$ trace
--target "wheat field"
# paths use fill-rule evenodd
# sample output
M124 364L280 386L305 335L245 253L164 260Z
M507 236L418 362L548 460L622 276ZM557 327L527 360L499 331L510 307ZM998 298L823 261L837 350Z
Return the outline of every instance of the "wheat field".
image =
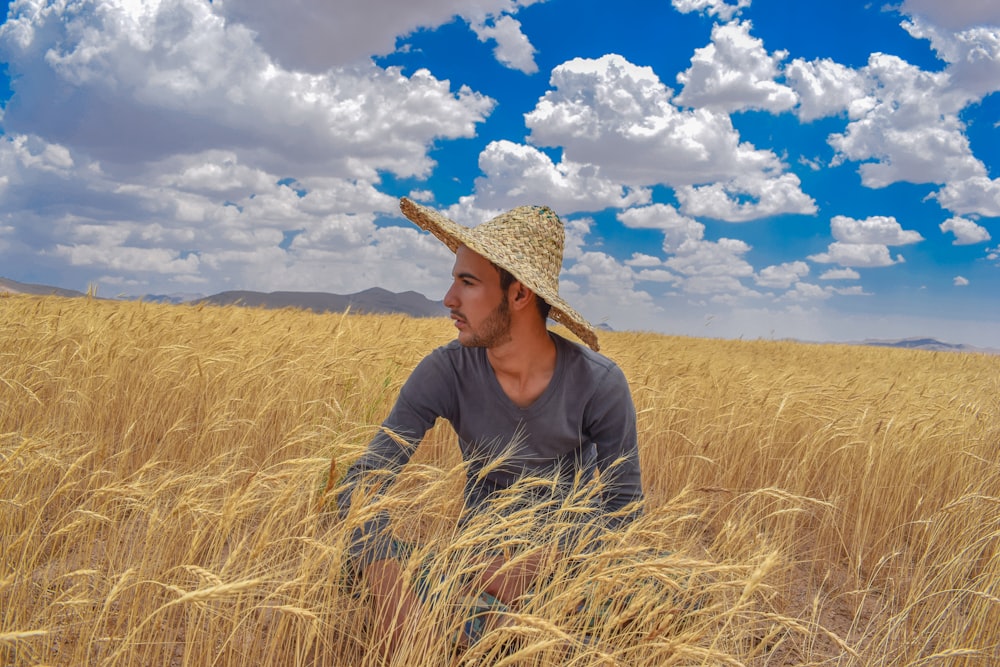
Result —
M631 384L638 414L647 513L625 530L564 551L550 550L546 579L507 622L465 652L455 652L450 639L461 619L458 582L477 566L476 551L497 538L525 545L549 544L559 522L541 528L528 516L456 530L465 473L448 425L437 425L388 494L340 521L329 507L340 476L370 439L408 373L424 354L454 336L448 320L151 304L6 295L0 308L0 665L378 665L380 638L365 594L345 582L343 553L348 533L372 511L387 509L402 538L419 544L410 564L431 562L436 602L411 630L396 665L1000 665L1000 357L784 342L700 340L641 333L603 333L603 351L620 364Z

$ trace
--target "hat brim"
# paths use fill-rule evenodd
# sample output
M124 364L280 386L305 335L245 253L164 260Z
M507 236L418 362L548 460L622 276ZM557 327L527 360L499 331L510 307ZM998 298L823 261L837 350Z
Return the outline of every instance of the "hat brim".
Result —
M551 288L526 278L522 278L523 271L519 271L519 267L510 263L501 249L494 246L490 241L477 235L474 229L454 222L433 209L418 204L405 197L400 199L400 207L403 214L416 225L432 234L441 241L453 252L463 245L509 272L551 307L549 317L567 328L596 352L600 349L596 332L588 322L556 293Z

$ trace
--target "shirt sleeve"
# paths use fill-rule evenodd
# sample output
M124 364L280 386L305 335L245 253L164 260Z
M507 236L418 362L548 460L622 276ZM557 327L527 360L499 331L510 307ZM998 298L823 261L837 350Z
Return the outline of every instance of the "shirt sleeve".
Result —
M587 406L585 422L589 435L597 450L596 468L601 472L603 511L608 527L618 528L634 520L641 512L640 502L643 498L643 493L637 439L636 413L628 384L624 374L617 365L611 365L603 379L598 385Z
M345 476L345 485L337 496L338 509L341 517L345 517L350 507L352 496L359 483L368 479L375 483L380 493L389 484L408 461L428 430L432 427L438 417L450 417L447 398L454 393L453 383L447 381L447 360L441 350L436 350L422 360L410 375L400 391L394 406L363 454L349 468Z
M346 518L359 484L372 483L377 494L381 494L408 461L426 433L440 416L449 417L449 397L454 395L453 383L448 381L448 362L440 349L424 358L411 374L403 386L393 408L362 456L351 465L346 473L344 486L337 496L338 512L341 519ZM352 532L348 549L348 563L352 571L359 572L373 562L398 556L399 544L392 538L389 517L384 510L370 516Z

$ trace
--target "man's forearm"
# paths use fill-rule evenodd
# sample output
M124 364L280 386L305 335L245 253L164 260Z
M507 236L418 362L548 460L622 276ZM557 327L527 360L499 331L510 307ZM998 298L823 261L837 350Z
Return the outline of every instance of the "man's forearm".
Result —
M498 556L491 560L479 578L480 585L489 593L504 603L510 605L530 590L542 572L549 554L547 549L537 549L529 553L516 556L510 560L503 556Z

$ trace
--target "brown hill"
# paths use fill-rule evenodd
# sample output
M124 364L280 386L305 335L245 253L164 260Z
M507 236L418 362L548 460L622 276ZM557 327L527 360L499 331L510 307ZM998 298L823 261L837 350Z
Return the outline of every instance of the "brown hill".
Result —
M0 277L0 293L43 295L54 295L70 297L86 296L81 292L47 285L24 283Z
M321 292L302 292L280 291L266 293L250 291L227 291L199 299L193 303L209 303L217 305L238 305L274 309L291 307L311 310L315 312L341 312L349 308L354 313L402 313L417 317L444 317L447 312L441 302L432 301L413 290L397 294L381 288L371 288L354 294L343 295Z
M431 301L421 294L411 291L396 293L380 288L371 288L357 293L345 295L321 292L278 291L267 293L251 291L228 291L201 298L185 298L168 295L150 295L123 298L140 298L148 301L178 303L206 303L218 305L237 305L275 309L290 307L321 312L341 312L349 309L356 313L401 313L416 317L443 317L448 313L441 302ZM43 295L54 295L68 297L86 296L83 292L46 285L24 283L0 277L0 293Z

